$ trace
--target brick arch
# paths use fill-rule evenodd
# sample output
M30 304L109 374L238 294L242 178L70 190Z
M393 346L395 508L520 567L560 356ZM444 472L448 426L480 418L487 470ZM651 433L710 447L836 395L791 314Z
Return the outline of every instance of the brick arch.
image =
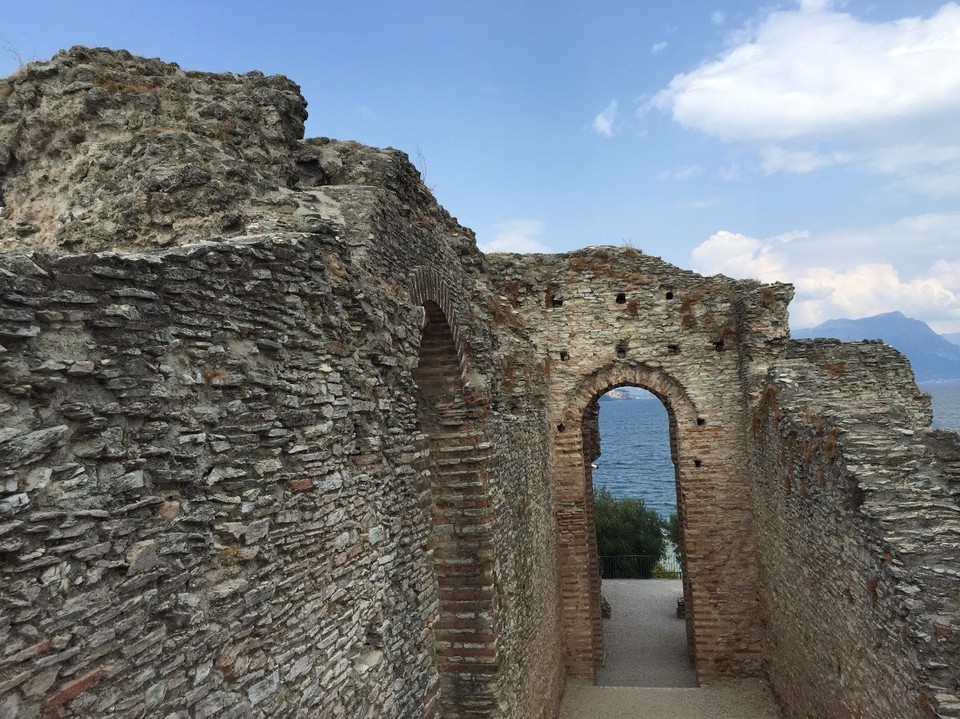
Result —
M696 408L682 384L670 375L660 369L641 364L624 363L620 362L597 371L584 379L573 393L564 410L564 418L571 412L581 412L588 402L614 387L626 385L642 387L654 394L664 403L671 415L678 414L682 420L696 422Z
M597 668L604 660L603 627L600 609L600 580L596 543L590 449L592 443L585 417L601 395L613 388L626 385L640 387L654 393L666 407L670 424L671 452L675 465L681 535L681 542L685 543L687 511L684 492L694 459L688 455L694 439L705 427L685 389L676 379L659 369L642 364L618 363L598 371L583 379L571 395L560 416L556 417L552 427L554 494L557 525L562 608L569 675L595 680ZM692 656L696 657L696 607L690 570L684 566L684 593L686 598L688 643Z
M438 677L438 686L425 697L426 715L455 719L478 719L496 716L499 696L500 655L492 537L493 505L489 487L495 461L485 427L487 405L470 396L464 380L466 366L449 291L435 273L423 269L411 276L412 295L426 310L417 367L412 374L417 387L417 408L420 426L419 460L431 525L429 548L436 585L435 608L427 614L426 623L433 631Z
M459 319L453 299L453 295L440 275L433 269L429 267L417 267L408 276L408 287L413 303L422 306L432 303L436 305L442 313L448 326L452 342L458 358L458 363L461 379L465 377L468 368Z

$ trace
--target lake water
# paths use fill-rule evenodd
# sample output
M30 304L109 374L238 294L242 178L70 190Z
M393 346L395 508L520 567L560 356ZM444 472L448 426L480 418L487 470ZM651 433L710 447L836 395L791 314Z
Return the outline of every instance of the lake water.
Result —
M595 487L606 487L615 498L632 497L642 499L648 508L652 508L666 518L675 510L676 502L674 471L669 448L669 429L666 409L656 397L650 394L649 398L600 402L599 422L601 441L601 455L592 474Z
M653 396L642 399L607 401L600 403L601 457L596 461L597 467L593 471L594 486L607 488L614 497L635 497L643 500L647 507L654 509L665 518L675 510L676 502L674 470L669 451L669 432L667 414L661 402ZM933 398L934 426L960 431L960 381L924 383L921 388Z
M960 381L944 381L940 382L929 382L920 384L920 388L925 392L931 395L934 415L934 420L932 426L948 429L960 432Z

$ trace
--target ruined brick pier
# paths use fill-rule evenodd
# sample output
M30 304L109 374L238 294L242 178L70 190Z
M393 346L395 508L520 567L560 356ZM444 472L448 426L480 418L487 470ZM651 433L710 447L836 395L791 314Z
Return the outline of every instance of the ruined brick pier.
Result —
M554 718L567 677L591 679L604 656L589 462L597 452L597 397L611 388L630 384L655 392L668 409L684 550L688 640L699 678L767 677L787 717L960 717L960 446L957 434L929 430L930 407L902 356L880 343L796 342L787 333L790 286L695 275L631 248L595 247L563 255L482 255L471 234L438 206L403 153L325 139L303 139L305 104L294 84L284 78L196 73L119 52L76 48L0 81L0 593L0 717L337 717Z

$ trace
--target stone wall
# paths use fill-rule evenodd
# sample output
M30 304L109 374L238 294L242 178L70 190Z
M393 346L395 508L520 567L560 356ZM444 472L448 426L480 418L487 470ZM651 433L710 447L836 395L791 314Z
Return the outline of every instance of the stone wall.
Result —
M295 694L297 707L350 706L371 715L375 700L393 716L416 715L416 692L371 692L377 686L389 687L401 672L422 696L435 679L422 627L430 566L400 546L423 547L426 534L413 462L410 364L398 358L415 357L419 320L416 312L380 297L358 298L346 278L333 271L344 259L338 247L317 237L285 237L192 247L157 255L6 258L3 292L6 481L3 586L4 702L26 717L69 703L70 714L136 716L187 711L198 717L280 713Z
M430 493L418 468L423 457L411 370L417 365L422 312L350 262L348 247L331 237L282 235L195 246L155 254L52 257L17 255L4 257L2 295L3 520L0 539L3 658L0 668L0 704L8 716L29 716L67 706L70 714L268 716L294 711L333 716L431 716L429 699L437 679L434 639L436 578L428 558ZM536 716L524 708L559 696L562 664L550 639L555 602L551 579L552 519L535 497L548 492L541 445L517 441L487 448L497 467L489 501L497 519L483 552L496 579L498 644L512 716ZM489 417L491 435L543 435L542 416L530 407L525 416Z
M299 140L303 100L284 79L196 74L122 53L78 48L5 81L2 131L3 243L10 252L0 257L0 716L136 716L553 717L562 687L552 512L537 498L549 495L545 443L542 390L524 386L526 347L508 325L496 337L495 307L472 236L438 207L403 154L325 140ZM454 452L430 442L429 386L418 387L413 372L426 363L424 324L431 314L451 338L453 374L472 410L471 443ZM441 587L461 580L455 561L483 568L484 583L466 587L463 602L486 602L484 645L475 653L469 636L442 635L456 619L438 599ZM471 467L482 452L488 468L471 474L483 496L483 514L475 515L468 482L445 511L454 534L484 527L480 541L451 543L436 508L451 499L449 483L436 483L437 465ZM221 100L271 139L247 138L250 156L234 157L234 141L201 118ZM171 146L193 154L151 160L134 149L163 150L147 136L155 127L179 128ZM205 173L206 182L142 186L159 171ZM160 201L179 215L162 221L136 203ZM505 394L497 366L520 366ZM243 221L225 228L209 203ZM72 186L69 192L40 180L52 172ZM132 135L104 144L127 119ZM72 226L57 208L83 213ZM89 254L107 245L125 251ZM233 177L231 161L248 174Z
M874 717L960 717L960 603L957 562L960 546L960 487L955 476L960 447L956 433L931 432L929 399L915 387L907 360L890 348L878 343L843 343L827 340L791 343L785 359L772 365L752 422L757 474L754 500L761 571L761 599L766 627L765 658L769 677L789 717L869 716Z

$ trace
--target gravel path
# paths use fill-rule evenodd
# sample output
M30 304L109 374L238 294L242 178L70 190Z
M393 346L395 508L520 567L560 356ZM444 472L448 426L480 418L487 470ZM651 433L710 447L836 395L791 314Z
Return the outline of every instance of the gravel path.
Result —
M569 679L560 712L560 719L780 719L781 715L764 680L728 680L697 688L601 687L587 685Z
M602 582L602 592L611 605L612 617L604 622L605 664L598 673L597 684L601 686L664 687L697 687L698 683L687 653L685 621L676 617L677 600L682 594L682 583L678 580L608 580Z
M695 673L687 657L685 622L676 618L676 601L683 591L679 580L604 580L602 592L612 606L612 617L604 623L606 665L598 673L598 687L571 680L567 683L559 719L779 719L781 715L765 681L757 679L720 681L698 687Z

